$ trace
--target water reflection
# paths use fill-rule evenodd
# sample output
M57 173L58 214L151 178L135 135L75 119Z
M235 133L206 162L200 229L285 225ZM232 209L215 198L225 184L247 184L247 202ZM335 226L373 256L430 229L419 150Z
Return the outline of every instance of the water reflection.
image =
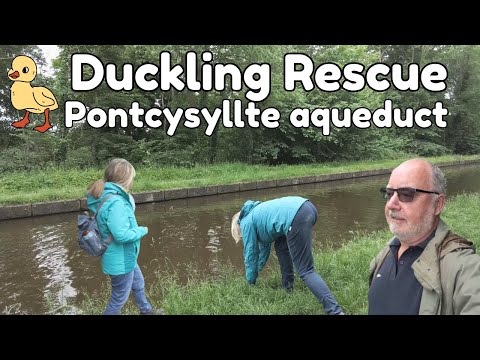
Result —
M314 244L321 247L329 243L338 246L352 238L354 231L372 231L386 228L383 210L385 201L379 196L378 188L387 184L388 175L314 184L295 186L157 203L137 205L138 223L149 227L149 233L142 241L139 261L147 284L153 281L156 271L161 270L177 274L182 281L193 275L201 276L218 273L223 265L232 266L243 274L242 245L234 243L230 234L230 220L247 199L266 200L281 196L298 195L309 198L319 211L319 218L314 230ZM85 293L90 294L98 291L103 283L108 285L108 277L101 272L100 259L88 256L79 250L76 238L76 213L0 221L0 312L39 314L47 312L46 299L56 306L61 306L69 299L79 301ZM461 168L444 168L448 183L448 198L462 192L480 192L480 166L469 166Z
M31 233L32 247L32 252L39 271L38 276L42 277L45 282L43 294L47 301L50 301L55 308L66 304L68 299L76 296L77 292L72 286L72 279L73 271L68 264L69 262L69 255L68 250L64 245L68 236L62 231L65 227L65 223L61 224L45 226L40 226L32 229Z

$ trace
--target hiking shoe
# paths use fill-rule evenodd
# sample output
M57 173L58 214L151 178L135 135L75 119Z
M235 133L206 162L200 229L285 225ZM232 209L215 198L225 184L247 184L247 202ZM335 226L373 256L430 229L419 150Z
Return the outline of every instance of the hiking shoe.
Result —
M164 309L162 308L158 309L151 309L149 312L141 313L141 315L164 315Z

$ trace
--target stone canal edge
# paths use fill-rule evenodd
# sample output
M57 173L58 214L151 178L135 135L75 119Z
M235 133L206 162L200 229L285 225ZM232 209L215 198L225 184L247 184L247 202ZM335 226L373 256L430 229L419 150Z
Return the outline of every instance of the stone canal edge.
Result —
M247 182L223 185L215 185L203 187L187 188L156 191L152 191L132 193L137 204L157 202L179 199L183 199L230 193L295 185L299 185L365 177L390 174L393 168L381 169L311 176L296 178ZM83 211L87 210L86 199L81 197L81 199L46 202L4 206L0 206L0 220L2 220L63 213ZM480 159L464 160L452 162L439 163L435 164L440 167L456 166L480 163Z

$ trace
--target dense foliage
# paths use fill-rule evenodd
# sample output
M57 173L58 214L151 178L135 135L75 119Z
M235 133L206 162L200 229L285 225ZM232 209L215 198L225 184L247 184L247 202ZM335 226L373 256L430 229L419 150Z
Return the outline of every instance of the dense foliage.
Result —
M32 125L23 130L14 129L10 123L21 118L24 112L14 109L10 101L10 82L6 74L13 58L20 54L31 55L41 66L45 60L38 46L0 46L0 65L4 74L0 78L0 173L52 167L81 168L102 167L109 158L116 156L127 158L137 166L159 166L170 165L189 166L227 162L274 164L295 164L340 160L383 159L408 154L435 156L446 154L471 154L480 152L480 123L476 120L480 104L476 98L480 67L480 50L479 46L445 45L320 46L270 45L179 45L165 46L143 45L118 45L112 46L60 45L60 52L53 65L55 72L51 77L39 76L31 85L48 87L54 92L60 105L59 109L51 113L51 121L56 127L43 135L32 130ZM159 64L159 53L169 51L172 57L172 65L186 63L185 54L193 50L199 55L206 51L213 53L211 64L236 64L242 71L252 63L267 63L271 65L271 93L265 100L255 104L260 109L277 108L281 115L280 126L274 130L263 127L227 128L219 125L210 137L205 135L205 121L196 130L180 126L174 136L168 136L164 125L156 129L136 128L130 123L125 127L92 129L86 122L76 124L71 129L64 126L64 102L71 100L81 101L89 108L130 108L135 101L144 109L159 108L205 108L212 112L221 106L223 99L240 100L245 107L249 101L245 96L246 85L239 91L232 90L231 78L226 76L226 88L221 91L160 91L143 91L135 85L132 91L112 91L104 82L94 90L85 92L73 91L71 84L71 55L77 53L88 53L96 55L104 65L111 63L118 65L117 78L122 78L122 64L131 63L136 68L145 63ZM448 69L447 90L440 92L429 92L421 87L418 91L401 91L391 88L381 93L365 87L362 91L350 92L343 90L328 92L316 88L306 92L300 85L293 91L284 90L284 56L288 53L299 53L309 55L316 67L325 63L336 63L340 68L350 63L361 63L367 70L373 63L401 64L406 77L409 64L418 64L421 69L429 63L441 63ZM395 127L388 129L372 126L367 129L349 128L333 128L330 136L323 136L321 130L314 127L296 128L288 121L290 112L293 108L366 108L374 110L383 106L385 99L391 99L397 108L432 108L440 100L449 111L446 128L435 127L410 129ZM43 121L43 115L36 115L31 118L40 125ZM203 63L198 60L198 74ZM164 115L160 119L165 124Z

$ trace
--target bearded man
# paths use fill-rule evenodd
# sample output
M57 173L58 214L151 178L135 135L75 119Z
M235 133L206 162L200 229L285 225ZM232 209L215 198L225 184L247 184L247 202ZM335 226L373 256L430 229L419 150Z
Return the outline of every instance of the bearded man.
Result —
M440 217L445 204L446 182L443 172L435 165L422 159L412 159L403 163L392 171L387 187L380 189L386 201L385 214L388 225L394 236L373 260L370 265L370 284L368 294L368 314L374 315L473 314L480 314L480 256L476 255L473 243L453 233Z

